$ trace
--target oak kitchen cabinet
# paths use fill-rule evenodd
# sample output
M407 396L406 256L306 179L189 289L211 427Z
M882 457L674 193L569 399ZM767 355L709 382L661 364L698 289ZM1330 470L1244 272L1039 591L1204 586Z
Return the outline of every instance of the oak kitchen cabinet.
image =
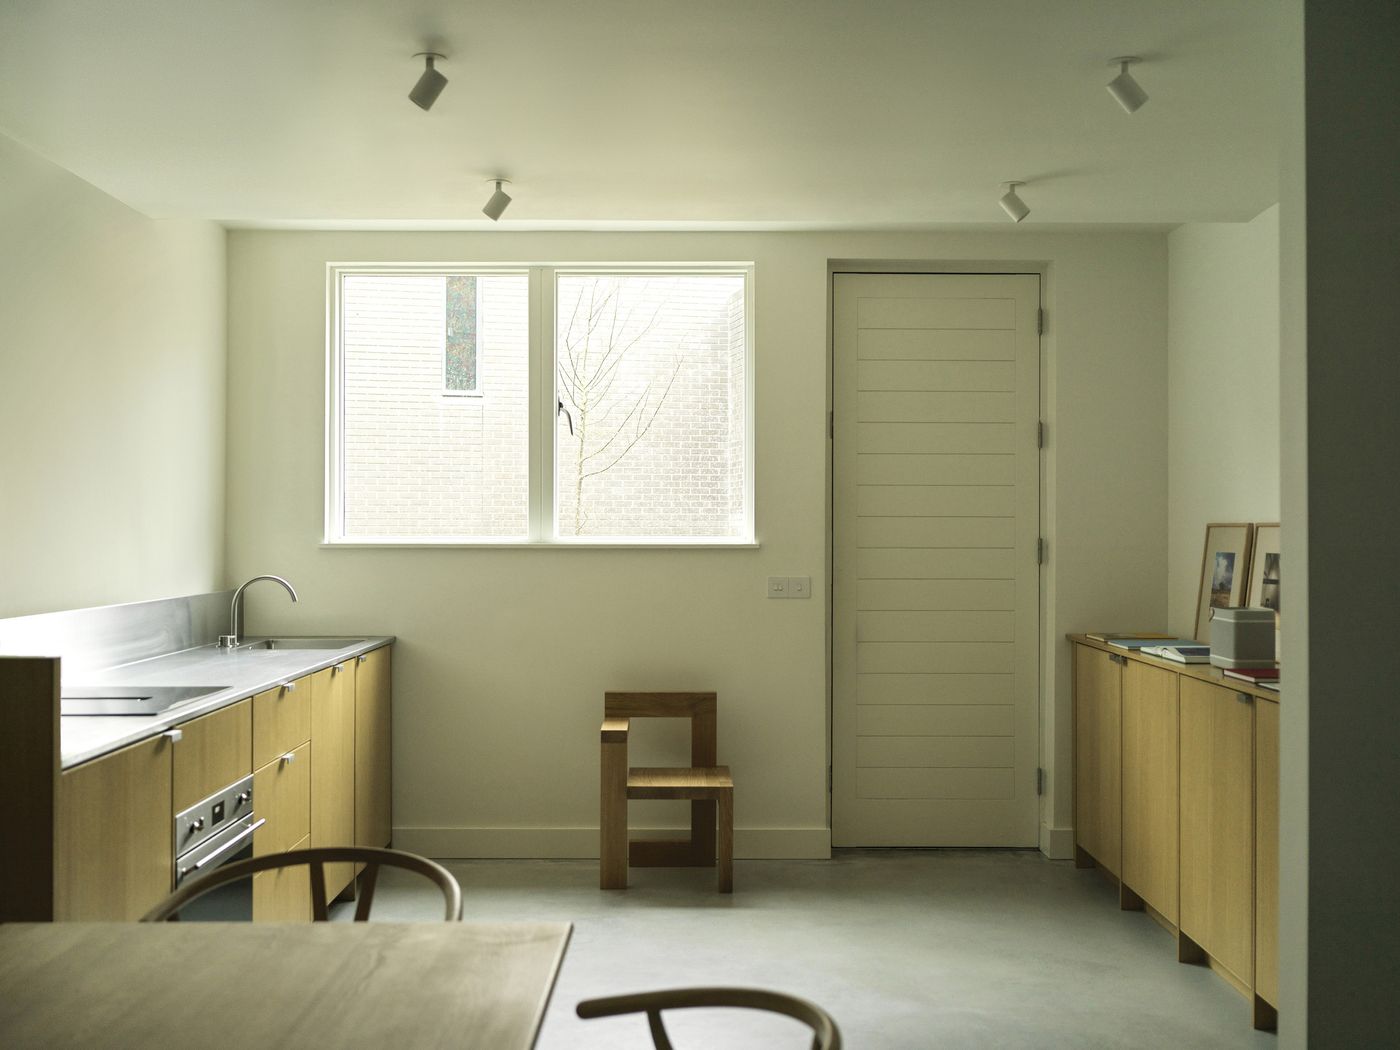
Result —
M1179 960L1206 964L1253 1003L1254 1027L1275 1029L1278 1017L1278 693L1231 679L1210 666L1174 664L1138 653L1121 653L1083 635L1070 635L1074 654L1076 860L1082 867L1094 862L1118 879L1122 907L1144 907L1175 935ZM1113 843L1121 843L1115 868Z
M1075 820L1076 862L1085 867L1092 861L1116 876L1121 871L1121 773L1122 657L1090 647L1075 645L1073 661L1074 688Z
M310 844L312 848L355 843L356 661L351 659L316 672L311 677L311 738L312 742L310 796L311 813ZM348 886L354 875L351 863L336 863L325 866L327 899L333 899Z
M1134 660L1123 667L1122 728L1122 884L1129 892L1124 898L1135 903L1139 900L1154 909L1170 923L1177 922L1178 896L1178 675Z
M0 898L0 921L129 921L137 919L170 893L174 879L174 815L252 772L256 813L268 821L254 834L254 854L260 855L313 845L388 844L390 836L390 658L387 644L160 731L141 741L60 770L58 660L46 658L0 658L0 683L7 688L7 703L0 713L0 752L10 759L0 783L0 804L11 819L0 826L0 845L8 862L5 885L24 888ZM310 899L306 867L254 876L255 918L285 921L309 915ZM347 863L328 871L328 895L335 897L348 887L353 875Z

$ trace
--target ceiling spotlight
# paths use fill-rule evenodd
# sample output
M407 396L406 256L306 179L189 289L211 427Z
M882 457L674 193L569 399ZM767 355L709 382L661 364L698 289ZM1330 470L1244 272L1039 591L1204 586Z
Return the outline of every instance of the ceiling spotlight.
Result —
M493 221L498 221L513 199L501 189L503 184L509 184L509 179L493 178L486 181L495 183L495 191L482 209L483 213Z
M1000 206L1013 221L1019 223L1029 215L1030 210L1016 192L1016 188L1026 184L1020 181L1009 181L1002 184L1006 191L999 200Z
M1113 59L1112 63L1120 66L1120 73L1105 86L1107 90L1126 112L1133 113L1148 101L1148 95L1129 72L1129 66L1142 60L1135 56L1126 56Z
M412 102L425 111L431 108L448 82L446 77L434 68L434 60L445 58L442 54L434 52L422 52L413 57L425 57L425 69L408 96Z

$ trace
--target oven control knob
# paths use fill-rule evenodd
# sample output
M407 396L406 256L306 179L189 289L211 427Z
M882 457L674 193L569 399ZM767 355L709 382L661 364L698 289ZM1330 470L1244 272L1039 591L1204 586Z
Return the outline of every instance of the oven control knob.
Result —
M238 794L235 800L236 806L242 806L251 803L251 791L243 791Z
M188 833L193 834L203 829L204 825L204 817L200 817L188 823Z

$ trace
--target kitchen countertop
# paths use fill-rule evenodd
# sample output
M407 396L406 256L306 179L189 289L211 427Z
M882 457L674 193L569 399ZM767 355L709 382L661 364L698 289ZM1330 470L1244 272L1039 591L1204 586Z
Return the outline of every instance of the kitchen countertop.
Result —
M198 700L149 716L63 716L60 722L62 768L66 769L157 735L161 732L284 683L393 643L394 636L375 636L339 649L222 650L210 645L162 655L104 670L85 672L75 681L64 681L63 690L71 693L79 686L197 686L222 688Z

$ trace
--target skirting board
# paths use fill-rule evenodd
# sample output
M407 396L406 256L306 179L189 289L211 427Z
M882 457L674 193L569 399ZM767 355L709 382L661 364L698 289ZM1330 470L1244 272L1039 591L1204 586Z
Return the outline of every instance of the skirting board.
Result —
M599 854L599 832L597 828L579 827L512 828L424 827L402 826L393 828L393 847L439 859L493 858L498 859L540 859L597 858ZM735 857L739 859L828 859L831 853L829 828L736 828L734 834ZM679 838L688 837L689 829L635 829L638 837Z
M1054 827L1041 823L1039 831L1039 849L1046 857L1053 860L1068 860L1074 858L1074 836L1072 827Z

